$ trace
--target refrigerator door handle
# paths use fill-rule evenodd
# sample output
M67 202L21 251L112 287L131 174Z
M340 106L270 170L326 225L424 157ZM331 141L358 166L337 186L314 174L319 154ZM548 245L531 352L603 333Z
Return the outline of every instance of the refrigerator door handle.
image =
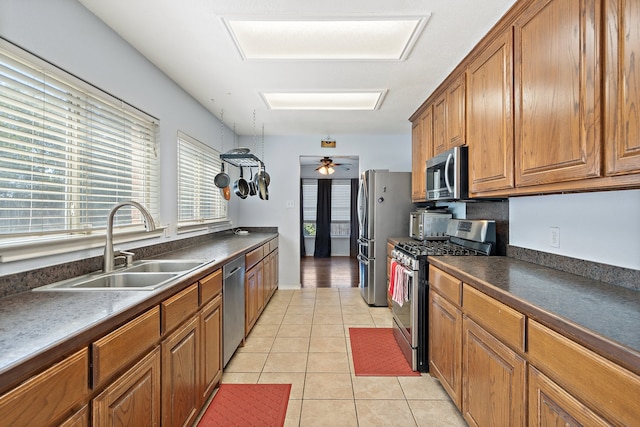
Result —
M361 255L359 253L357 256L357 260L365 265L369 265L369 260Z

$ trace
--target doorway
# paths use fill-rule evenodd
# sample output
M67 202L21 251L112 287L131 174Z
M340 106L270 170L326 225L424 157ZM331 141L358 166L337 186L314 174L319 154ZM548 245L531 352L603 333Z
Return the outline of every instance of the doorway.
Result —
M338 156L306 155L300 157L300 245L301 260L300 279L303 287L348 287L357 286L358 277L356 256L357 222L355 210L355 198L357 194L357 181L359 177L359 156Z

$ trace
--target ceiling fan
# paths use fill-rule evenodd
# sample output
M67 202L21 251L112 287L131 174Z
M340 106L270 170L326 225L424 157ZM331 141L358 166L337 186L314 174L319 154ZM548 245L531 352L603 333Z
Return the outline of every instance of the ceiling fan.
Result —
M350 169L346 166L351 166L351 164L341 163L334 163L332 159L326 156L320 159L320 166L315 169L321 174L326 175L331 174L335 172L335 168L339 166L343 167L346 171Z

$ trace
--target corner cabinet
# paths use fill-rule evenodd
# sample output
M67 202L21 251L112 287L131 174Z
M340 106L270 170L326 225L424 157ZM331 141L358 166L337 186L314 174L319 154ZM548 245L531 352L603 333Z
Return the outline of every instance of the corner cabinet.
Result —
M514 188L514 147L513 126L514 122L513 111L513 29L509 28L482 51L477 58L472 61L467 70L467 141L469 148L469 183L471 196L494 191Z
M606 175L619 175L640 172L640 64L638 60L640 54L640 2L632 0L608 0L604 2L605 12L605 90L604 99L605 105L606 151Z
M601 176L601 168L600 65L600 2L596 0L538 0L532 2L514 23L515 89L515 177L517 186L529 186L570 181Z

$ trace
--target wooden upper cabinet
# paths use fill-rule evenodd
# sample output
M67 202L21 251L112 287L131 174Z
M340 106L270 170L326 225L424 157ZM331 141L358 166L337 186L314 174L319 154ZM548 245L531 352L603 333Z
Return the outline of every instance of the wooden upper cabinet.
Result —
M506 32L486 47L480 55L471 62L467 70L467 131L466 140L469 147L470 191L473 194L514 188L513 125L514 125L513 110L513 33L511 28Z
M515 111L515 171L516 186L524 186L571 181L601 176L600 97L599 37L600 31L600 2L596 0L535 0L514 23Z
M436 155L447 150L448 148L448 143L446 139L445 117L446 103L446 94L442 94L439 98L437 98L433 105L433 153Z
M605 101L606 169L607 175L615 175L640 172L640 64L637 60L640 56L640 3L636 0L609 0L604 2L606 26L605 91Z
M445 114L447 149L458 146L462 146L466 144L466 92L465 75L463 72L458 78L449 85L446 92L446 107Z
M466 94L465 73L462 73L448 84L444 89L443 93L437 98L433 104L433 151L432 155L437 155L456 146L461 146L466 144Z
M432 106L430 105L414 122L412 126L412 202L426 201L426 160L433 155L433 121Z

